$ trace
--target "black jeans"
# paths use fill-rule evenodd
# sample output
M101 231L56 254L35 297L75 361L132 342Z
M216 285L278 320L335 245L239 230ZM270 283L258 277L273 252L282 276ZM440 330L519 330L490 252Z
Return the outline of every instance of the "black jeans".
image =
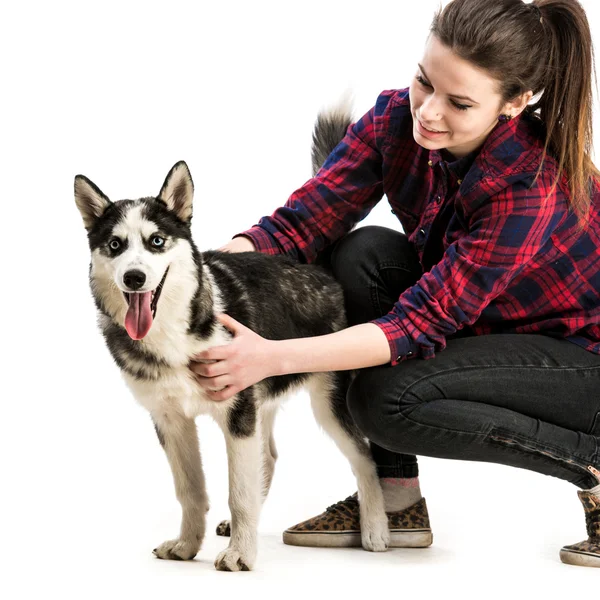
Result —
M506 464L565 479L582 488L598 485L586 466L600 467L600 357L566 340L543 335L517 334L474 335L467 329L447 338L447 348L431 360L411 359L392 367L388 365L360 370L348 393L348 405L355 422L371 443L372 452L381 477L414 477L418 475L416 455ZM415 283L423 273L415 250L404 234L382 227L362 227L348 234L319 257L318 262L329 267L344 289L349 325L366 322L387 313L403 291Z

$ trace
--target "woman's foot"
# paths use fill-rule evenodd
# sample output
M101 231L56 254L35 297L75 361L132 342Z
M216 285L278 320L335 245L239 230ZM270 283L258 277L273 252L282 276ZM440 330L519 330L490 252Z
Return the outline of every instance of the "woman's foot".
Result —
M356 493L344 500L330 506L324 512L317 516L293 526L283 532L283 542L288 545L318 547L361 547L361 539L359 505ZM390 540L389 547L426 547L432 545L432 533L425 499L422 498L404 510L387 513L390 533Z
M584 508L588 538L587 540L571 545L563 547L560 552L560 558L563 563L580 566L596 567L600 567L600 471L592 467L587 467L594 475L598 479L599 485L589 490L579 490L578 493L579 498L582 503Z
M560 552L560 557L562 562L568 564L581 566L600 567L600 499L586 490L581 490L577 493L583 505L586 516L586 523L588 536L587 540L571 545L563 547Z

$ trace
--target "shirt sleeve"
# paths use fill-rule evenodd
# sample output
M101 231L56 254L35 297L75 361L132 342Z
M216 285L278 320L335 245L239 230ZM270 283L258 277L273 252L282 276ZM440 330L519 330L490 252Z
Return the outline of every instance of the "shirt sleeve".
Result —
M446 348L445 338L463 327L474 323L488 304L505 290L511 282L543 248L564 216L566 205L558 202L556 193L549 194L550 184L542 182L542 175L531 189L532 175L483 200L471 202L476 208L472 210L467 233L448 247L439 263L421 277L418 282L401 294L398 301L387 315L372 321L383 330L390 346L393 366L411 357L433 358L436 352Z
M383 178L381 142L385 137L384 113L393 95L393 90L381 93L374 107L355 123L349 126L345 136L332 152L316 175L292 194L284 206L276 210L272 215L261 218L258 224L246 231L238 234L250 238L259 251L271 254L286 253L303 262L311 263L322 250L351 230L354 225L366 216L383 195Z

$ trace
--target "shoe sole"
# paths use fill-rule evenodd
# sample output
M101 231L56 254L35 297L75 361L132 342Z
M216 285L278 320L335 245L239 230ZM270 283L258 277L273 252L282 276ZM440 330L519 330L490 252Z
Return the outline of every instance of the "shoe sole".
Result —
M283 532L283 540L284 544L296 546L337 548L342 547L362 547L360 532L356 531L327 532L305 531L299 532L287 530ZM432 544L433 538L432 533L430 529L416 529L412 530L390 530L390 548L421 548L428 547Z
M583 552L578 552L570 550L561 549L560 554L560 558L563 563L572 565L590 567L600 567L600 556L595 554L590 554Z

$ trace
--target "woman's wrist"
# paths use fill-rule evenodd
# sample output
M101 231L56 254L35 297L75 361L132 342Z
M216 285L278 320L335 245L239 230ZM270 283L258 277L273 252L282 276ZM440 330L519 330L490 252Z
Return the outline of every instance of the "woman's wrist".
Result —
M256 248L253 243L248 237L244 236L236 236L229 242L225 245L218 249L221 251L232 252L249 252L256 251Z

